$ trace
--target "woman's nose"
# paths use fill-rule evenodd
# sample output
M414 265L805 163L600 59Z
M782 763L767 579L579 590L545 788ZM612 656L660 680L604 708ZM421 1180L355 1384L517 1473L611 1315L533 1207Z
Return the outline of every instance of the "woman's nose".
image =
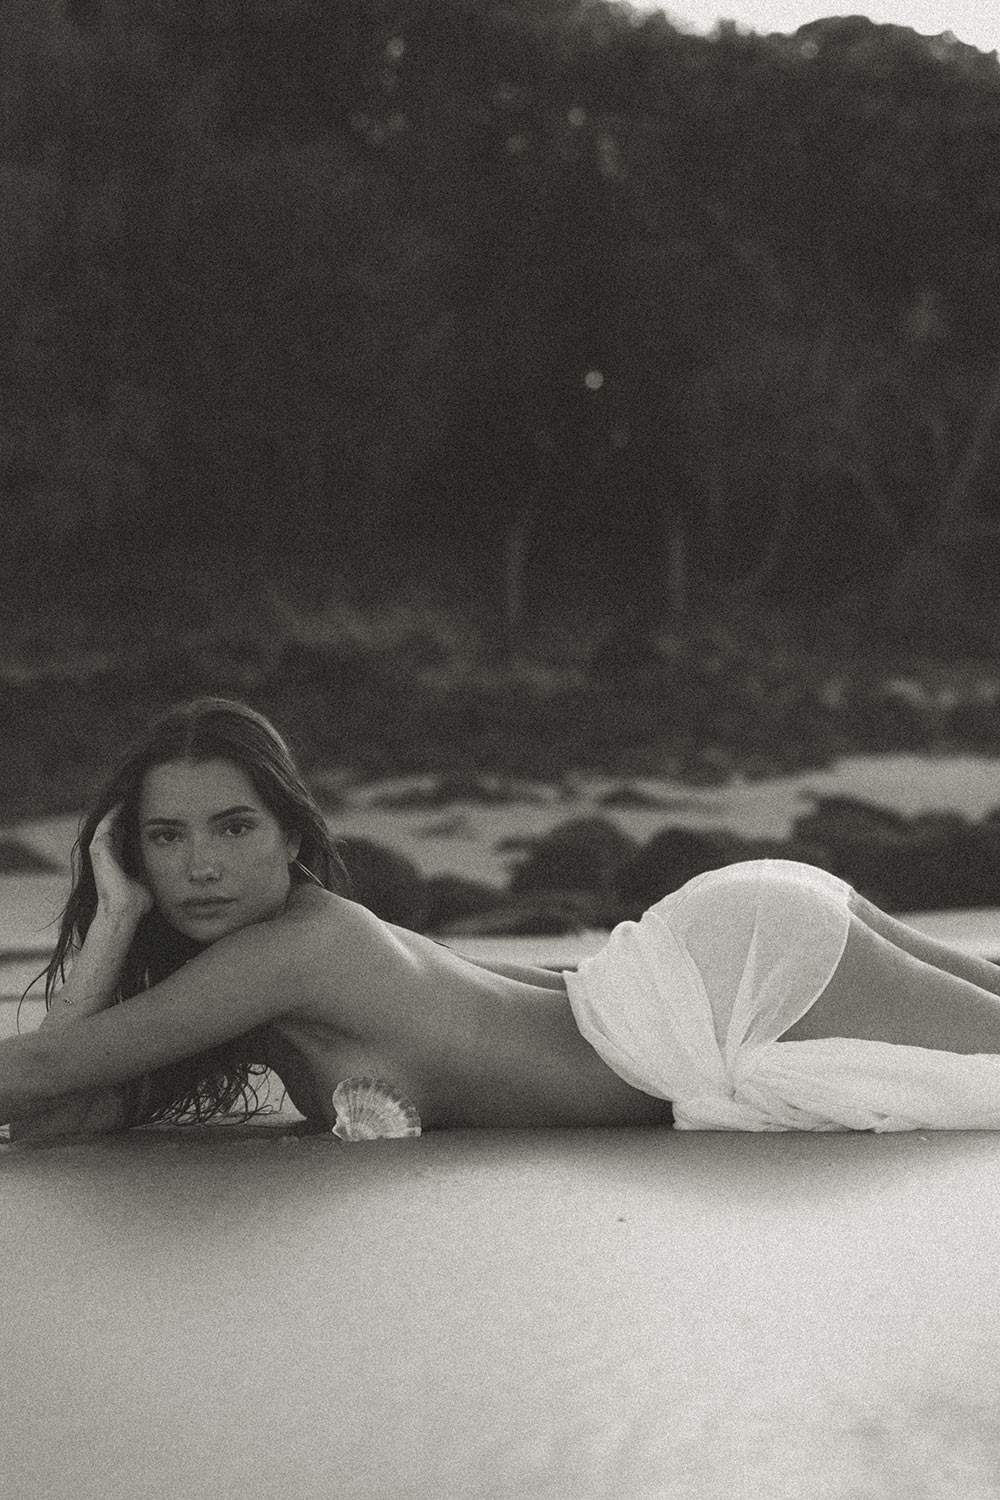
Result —
M220 876L219 862L215 851L207 845L196 841L189 849L188 870L189 878L195 881L206 881L217 880Z

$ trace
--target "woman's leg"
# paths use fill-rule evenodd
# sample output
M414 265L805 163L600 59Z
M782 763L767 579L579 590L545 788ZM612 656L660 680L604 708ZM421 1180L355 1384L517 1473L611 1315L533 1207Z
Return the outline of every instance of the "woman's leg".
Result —
M862 898L854 897L851 902L851 927L843 957L829 983L805 1016L781 1037L787 1041L850 1037L964 1053L1000 1053L1000 969L986 961L960 954L896 921Z
M873 930L913 956L999 995L1000 991L1000 966L973 955L965 954L937 940L933 939L890 916L858 894L854 892L850 899L851 908ZM1000 955L1000 932L996 949Z

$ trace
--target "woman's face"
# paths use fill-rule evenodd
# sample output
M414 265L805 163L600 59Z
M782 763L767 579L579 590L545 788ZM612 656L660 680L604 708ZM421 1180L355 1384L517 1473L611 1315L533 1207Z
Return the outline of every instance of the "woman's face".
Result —
M177 760L151 769L145 777L139 804L139 844L145 875L160 913L177 930L201 943L210 944L227 933L278 914L283 908L290 890L289 862L298 854L299 838L285 834L242 771L229 761L219 759L198 763Z

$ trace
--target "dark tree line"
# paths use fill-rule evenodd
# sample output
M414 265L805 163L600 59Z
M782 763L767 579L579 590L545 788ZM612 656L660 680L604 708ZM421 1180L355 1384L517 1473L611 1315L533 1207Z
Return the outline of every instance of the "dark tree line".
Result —
M1000 412L1000 67L970 47L859 19L819 21L790 36L691 37L623 7L538 0L515 7L471 0L13 0L0 12L0 270L3 280L0 431L7 575L80 571L196 547L232 547L387 585L419 573L486 600L512 628L548 601L574 597L648 618L735 596L791 610L869 598L953 619L958 595L988 599L996 554Z

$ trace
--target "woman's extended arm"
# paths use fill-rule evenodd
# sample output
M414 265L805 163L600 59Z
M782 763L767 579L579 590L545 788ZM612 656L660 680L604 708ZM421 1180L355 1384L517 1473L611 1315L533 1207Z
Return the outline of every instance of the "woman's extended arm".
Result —
M53 997L37 1031L48 1033L102 1012L114 1003L117 979L132 942L141 913L124 911L112 912L99 908L88 930L84 944L73 961L69 977ZM35 1103L9 1119L11 1142L37 1142L79 1133L96 1134L123 1129L125 1113L125 1092L118 1085L112 1085Z
M122 1082L229 1040L301 1005L314 985L307 923L282 917L241 929L224 937L142 995L71 1024L0 1041L0 1121L7 1122L44 1100Z
M58 990L36 1033L49 1033L75 1024L106 1009L114 1000L116 982L135 932L137 917L98 910L65 984ZM124 1094L122 1088L113 1085L76 1093L67 1097L39 1098L8 1114L11 1140L20 1143L47 1140L75 1133L103 1133L122 1128L124 1117Z
M83 946L75 957L67 980L56 993L39 1027L51 1029L97 1014L112 1004L115 997L115 986L136 931L139 918L129 913L110 912L99 908L88 930Z
M140 913L124 911L110 912L99 908L88 930L84 944L74 960L68 979L55 995L37 1030L46 1034L73 1025L108 1008L114 1001L117 980L135 933ZM97 1134L123 1129L125 1110L125 1093L117 1084L38 1101L10 1115L10 1139L16 1143L45 1141L76 1133Z

